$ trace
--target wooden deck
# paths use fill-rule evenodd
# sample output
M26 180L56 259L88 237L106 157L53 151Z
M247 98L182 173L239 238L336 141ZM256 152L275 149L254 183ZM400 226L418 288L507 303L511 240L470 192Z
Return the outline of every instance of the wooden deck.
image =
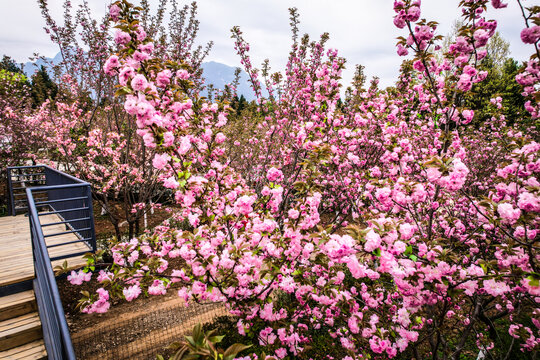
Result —
M28 217L24 215L12 216L0 217L0 287L34 279L34 271L29 221ZM50 257L59 256L79 252L90 251L90 248L82 242L53 247L48 249ZM75 234L67 234L46 238L47 245L59 244L79 240ZM44 235L65 232L66 228L63 224L44 227ZM70 268L77 268L85 265L85 260L80 256L66 259ZM47 215L39 218L42 224L57 222L61 220L57 215ZM62 264L65 260L57 260L52 263L53 268L58 265Z

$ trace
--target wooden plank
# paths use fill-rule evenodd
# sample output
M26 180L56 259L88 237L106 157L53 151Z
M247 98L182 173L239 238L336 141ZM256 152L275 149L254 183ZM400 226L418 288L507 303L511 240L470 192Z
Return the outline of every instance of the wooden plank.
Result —
M50 248L49 251L49 256L51 257L69 255L77 252L81 252L83 251L88 252L91 250L87 247L83 247L63 246L65 247L60 247Z
M13 267L6 270L3 274L4 275L7 277L17 273L18 272L25 276L29 274L33 274L34 272L33 267L29 265L30 266Z
M2 256L3 262L2 266L0 266L0 269L6 267L12 267L12 264L32 264L33 260L31 256L32 255L31 251L30 253L21 253L17 256L12 254L10 254L6 256Z
M4 286L11 285L30 280L34 279L34 272L32 271L31 273L27 272L22 273L18 273L14 275L10 274L9 276L3 277L0 281L0 286Z
M31 249L31 245L26 239L23 241L13 240L13 238L11 243L6 243L0 244L0 249L4 250L1 252L11 252L15 251L12 249L17 248L23 248L32 250Z
M46 359L47 355L43 340L37 340L12 349L0 352L0 359L13 360L20 360L24 359L33 360L39 360Z
M30 290L22 292L2 297L0 297L0 322L8 319L17 317L26 314L37 311L37 307L33 290Z
M0 269L1 269L5 267L11 267L12 262L13 263L24 264L31 264L33 260L32 258L32 254L31 252L27 253L24 252L19 254L19 256L14 256L13 254L5 255L1 257L3 264L0 265Z
M15 328L23 326L24 327L35 324L37 321L39 324L39 317L36 311L32 313L26 314L16 317L9 319L3 320L5 321L0 322L0 334L4 335L7 333L13 333Z
M25 291L6 296L2 297L0 297L0 309L11 306L11 304L15 304L18 303L32 299L34 299L35 295L33 290L27 290L29 291Z
M35 274L34 273L33 268L30 266L25 266L23 267L14 267L7 270L2 274L6 277L10 277L18 274L19 272L21 276L26 276Z
M28 260L30 263L32 260L32 249L16 247L11 251L2 253L2 259L6 258L6 261L11 258L18 258L20 262L21 261L25 261Z
M3 351L14 348L33 341L41 339L42 335L41 328L41 323L37 313L29 313L16 318L10 319L0 322L0 351Z
M17 257L10 258L6 258L5 262L0 268L1 269L5 268L6 269L25 267L29 266L33 266L33 261L31 257L31 252L30 254L26 254L24 255L26 256L17 258Z

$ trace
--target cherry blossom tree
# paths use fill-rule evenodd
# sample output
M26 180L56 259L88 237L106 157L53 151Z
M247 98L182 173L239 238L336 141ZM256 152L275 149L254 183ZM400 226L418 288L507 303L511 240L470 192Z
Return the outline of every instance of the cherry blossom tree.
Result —
M509 359L515 351L538 351L540 345L539 274L540 186L537 179L540 168L538 134L534 127L525 132L506 124L500 99L492 99L492 117L478 128L469 126L476 113L463 105L463 97L488 74L477 69L486 53L485 48L498 23L485 17L487 7L504 8L502 1L472 0L460 1L463 25L446 53L435 57L441 42L436 22L422 19L420 0L394 1L394 24L407 33L397 41L397 54L408 56L395 89L379 90L376 79L370 88L354 87L346 104L340 101L340 76L345 62L334 49L325 49L326 35L315 43L304 37L298 41L298 15L292 10L293 44L285 72L271 75L265 64L261 79L249 60L249 47L238 28L233 29L236 49L258 95L259 117L244 139L227 139L229 102L211 102L199 96L189 63L163 60L140 20L144 11L123 0L112 4L109 15L116 24L118 51L105 62L105 72L119 80L126 113L136 117L137 133L154 153L153 166L163 174L163 186L172 190L179 211L153 232L113 245L113 264L97 276L103 287L80 301L84 312L105 312L112 296L132 301L144 292L159 296L173 289L186 301L221 301L238 317L238 331L244 335L263 324L256 338L273 358L300 357L310 343L312 330L323 329L351 354L345 359L381 358L458 359L466 352L478 351L492 358ZM537 90L537 53L517 79L527 96L534 96ZM538 8L524 9L527 28L521 38L538 50ZM72 282L87 281L87 271L70 274ZM538 117L532 102L527 105L531 117ZM508 347L501 339L506 336L512 339Z
M85 1L75 10L70 0L64 2L63 24L59 24L51 15L47 1L40 0L39 4L46 23L46 31L58 46L62 57L61 63L53 67L58 83L64 84L63 96L58 101L45 103L34 117L38 122L39 130L46 133L51 147L50 154L60 166L92 184L93 196L108 216L118 239L123 235L122 224L127 224L129 239L140 232L140 221L163 196L166 191L161 184L160 171L152 165L154 150L145 146L143 141L136 133L137 129L133 115L125 112L123 102L114 96L125 91L126 80L133 74L125 74L119 79L106 76L106 61L120 39L112 33L110 15L100 19L94 18L90 5ZM205 48L194 43L198 30L198 22L196 18L196 4L180 7L176 1L161 0L154 14L148 1L141 1L141 22L150 34L162 40L154 45L155 54L168 61L184 61L190 65L197 92L203 89L201 64L211 47L211 42ZM140 62L148 56L144 51L134 55ZM171 7L169 22L164 23L168 3ZM147 33L141 28L137 36L144 38Z

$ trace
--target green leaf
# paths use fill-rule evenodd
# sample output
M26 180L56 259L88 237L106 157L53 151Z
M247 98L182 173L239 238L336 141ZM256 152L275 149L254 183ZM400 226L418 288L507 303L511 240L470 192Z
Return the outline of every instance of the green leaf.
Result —
M480 265L483 270L486 275L488 271L487 272L487 267L485 263L480 263Z
M194 338L191 336L185 336L186 341L191 345L194 347L196 347L197 346L195 340L194 342Z
M210 341L215 344L216 344L221 342L225 336L226 335L216 335L218 336L213 336L208 339Z
M177 341L170 344L170 345L166 347L166 349L173 350L177 350L181 348L182 346L183 345L179 342Z
M540 286L540 279L532 275L531 275L526 278L529 280L529 285L533 287L537 287Z
M124 87L119 88L115 93L115 97L121 96L129 94L131 94L133 91L127 87L124 86Z
M406 247L406 251L404 253L405 256L411 255L412 253L412 246L410 245Z
M231 360L235 358L238 353L242 351L251 347L253 345L246 345L237 343L232 345L223 353L224 359L225 360Z

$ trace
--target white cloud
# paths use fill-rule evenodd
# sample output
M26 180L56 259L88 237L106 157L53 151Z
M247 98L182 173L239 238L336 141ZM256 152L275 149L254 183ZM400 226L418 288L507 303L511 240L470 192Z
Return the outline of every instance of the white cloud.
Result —
M390 85L396 77L401 59L395 53L395 37L406 34L392 25L392 0L275 0L271 1L255 0L200 0L198 16L200 22L199 45L213 40L215 45L208 59L235 66L239 66L239 60L234 51L230 30L235 25L240 26L245 38L250 44L253 63L257 66L266 58L270 59L273 70L281 70L284 66L291 46L288 7L298 7L300 15L300 33L309 33L314 40L323 32L330 32L329 47L335 48L349 61L344 78L349 81L354 71L354 65L358 63L365 65L367 76L380 76L382 85ZM46 56L53 57L57 50L43 30L44 23L37 2L29 0L12 1L0 0L0 51L22 62L37 51ZM516 59L525 60L533 50L521 43L519 35L523 22L517 5L511 3L508 9L489 11L488 16L498 20L503 37L510 41L510 50ZM452 24L459 15L457 0L424 0L422 5L423 17L440 22L439 33L445 35L450 31ZM63 0L49 0L53 15L60 20ZM108 2L103 0L90 0L91 7L101 16ZM76 4L81 0L72 0Z

